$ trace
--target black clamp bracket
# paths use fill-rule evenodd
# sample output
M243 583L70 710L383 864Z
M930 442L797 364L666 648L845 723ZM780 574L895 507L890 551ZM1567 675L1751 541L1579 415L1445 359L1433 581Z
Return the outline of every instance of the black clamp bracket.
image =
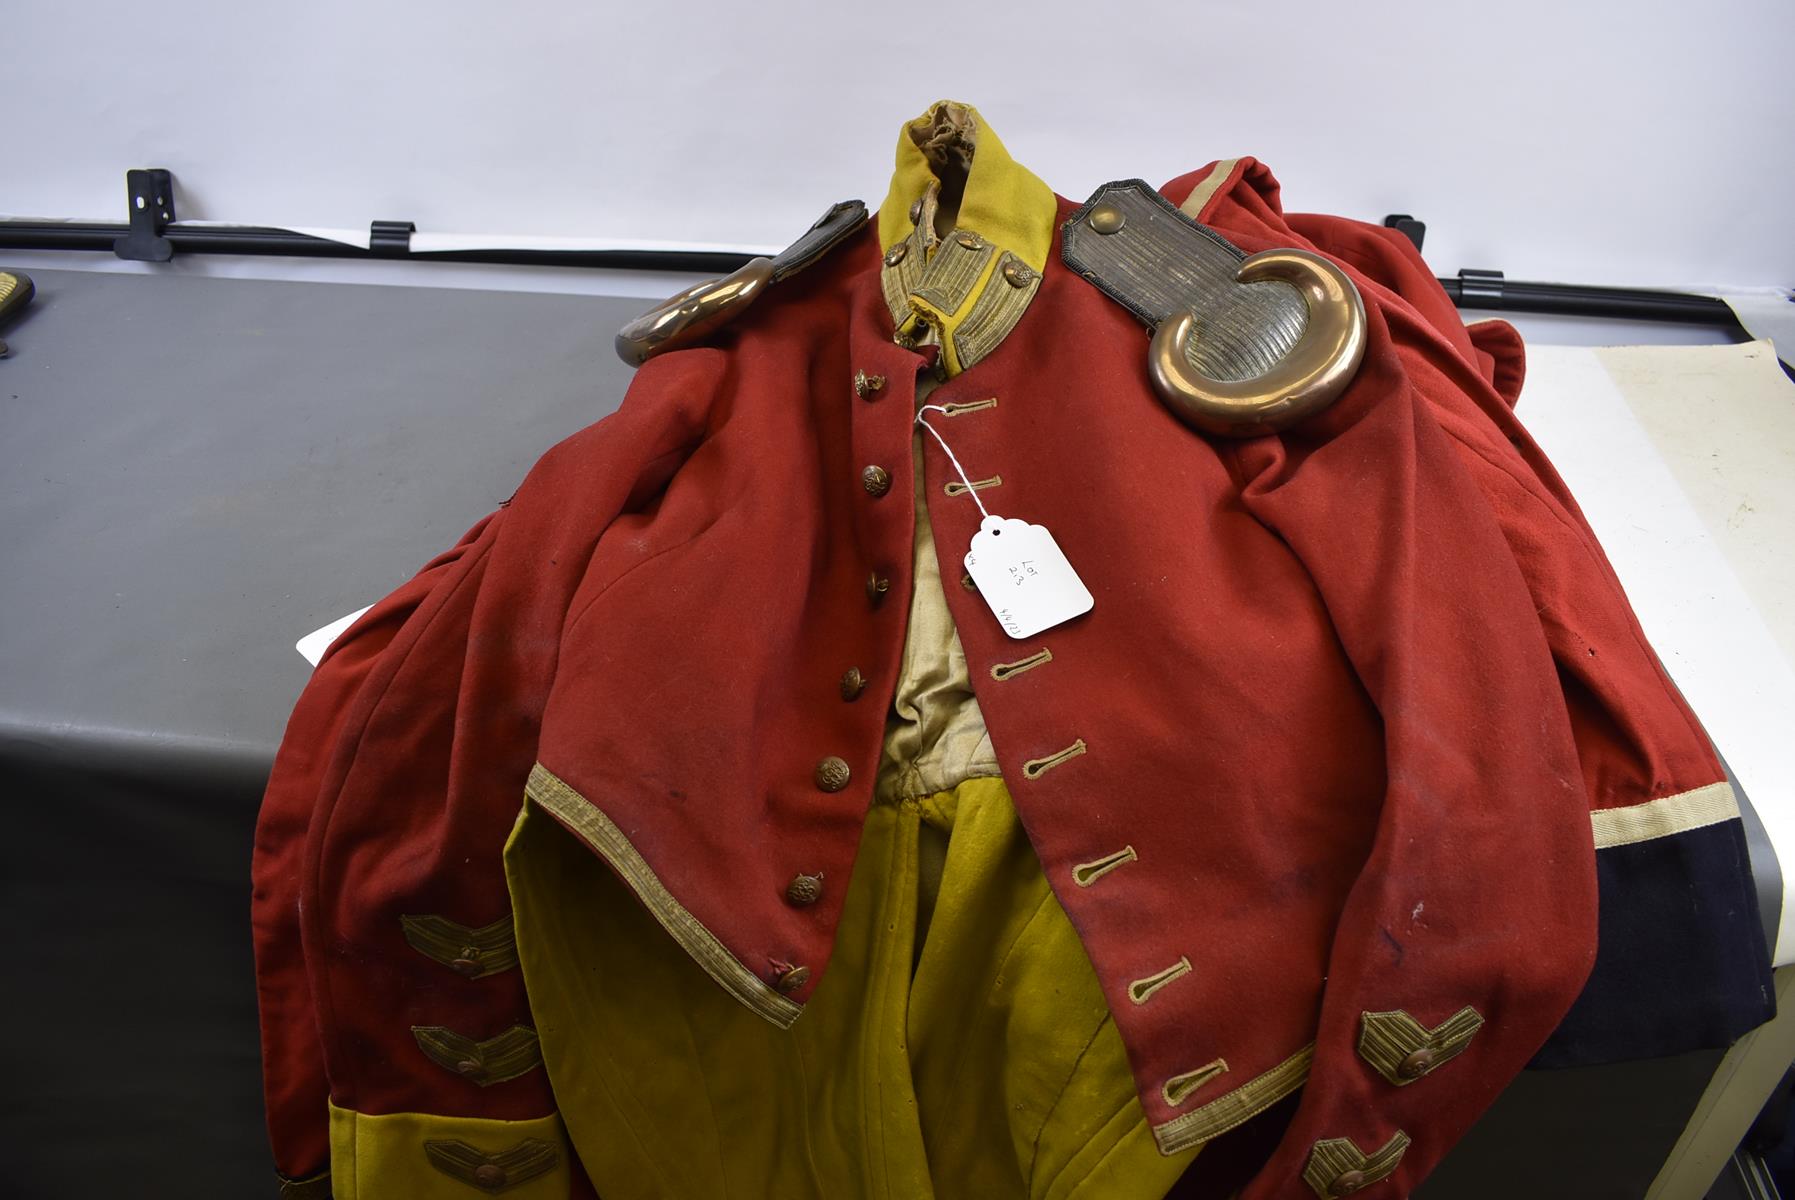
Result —
M383 221L377 220L370 223L369 253L382 256L403 257L410 255L410 237L416 230L416 223L408 221Z
M1458 284L1457 302L1464 307L1499 309L1505 308L1504 273L1498 270L1461 269L1457 274Z
M127 170L127 186L129 209L129 230L125 236L115 239L113 246L115 254L122 259L149 262L169 262L174 254L173 244L163 235L168 224L175 221L173 178L170 170L159 168Z
M1426 228L1425 223L1408 214L1388 214L1383 221L1383 226L1397 230L1409 238L1418 252L1422 249Z

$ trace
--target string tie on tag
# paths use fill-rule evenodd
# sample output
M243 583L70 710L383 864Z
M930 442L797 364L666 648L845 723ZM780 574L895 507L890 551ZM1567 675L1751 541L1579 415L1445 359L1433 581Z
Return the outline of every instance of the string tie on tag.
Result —
M973 499L983 517L989 518L990 514L957 457L945 439L922 414L927 411L935 411L947 415L952 415L944 406L933 404L925 404L919 407L915 421L931 434L940 445L967 490L966 494Z
M962 560L977 590L1007 636L1020 641L1091 611L1095 600L1045 526L1014 518L1006 519L990 514L951 446L925 417L927 410L954 415L940 404L921 404L914 419L936 439L982 515L981 524ZM1085 750L1082 739L1072 748L1051 757L1050 766Z

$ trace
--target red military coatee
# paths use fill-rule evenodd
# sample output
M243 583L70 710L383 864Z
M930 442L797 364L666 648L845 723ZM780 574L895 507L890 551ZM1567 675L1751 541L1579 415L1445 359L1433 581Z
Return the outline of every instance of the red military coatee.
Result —
M1597 902L1591 813L1699 796L1719 811L1720 764L1646 647L1592 538L1508 410L1489 348L1405 296L1382 235L1334 218L1283 219L1269 172L1247 159L1183 176L1161 190L1175 205L1205 187L1199 217L1248 252L1279 246L1335 249L1367 300L1367 350L1355 380L1329 410L1286 433L1227 443L1194 434L1159 403L1145 372L1146 332L1131 314L1050 255L1035 298L1003 345L932 393L954 451L971 473L1003 477L992 511L1047 527L1094 598L1091 612L1018 643L970 588L946 589L987 726L1026 831L1099 976L1160 1148L1167 1154L1221 1135L1302 1087L1295 1118L1245 1197L1408 1193L1541 1046L1579 994L1595 957ZM324 1102L365 1113L423 1112L446 1086L469 1115L524 1121L554 1110L542 1072L479 1089L448 1078L394 1013L410 1011L427 963L404 948L404 914L508 907L500 853L526 790L608 862L717 984L771 1023L791 1024L828 969L843 890L798 908L783 899L795 869L848 878L884 732L882 703L843 703L837 680L857 665L871 700L891 698L910 587L912 400L936 350L899 345L880 283L883 248L871 223L709 339L644 364L619 411L546 452L511 500L338 639L294 711L258 829L256 925L271 1125L282 1172L302 1177L325 1163ZM947 580L980 523L939 444L928 442L924 493ZM430 997L443 1026L497 1030L529 1010L520 978L469 967L479 986ZM1603 652L1567 701L1566 659ZM990 669L1045 650L1051 661L1010 676ZM863 485L869 464L889 471L891 501Z

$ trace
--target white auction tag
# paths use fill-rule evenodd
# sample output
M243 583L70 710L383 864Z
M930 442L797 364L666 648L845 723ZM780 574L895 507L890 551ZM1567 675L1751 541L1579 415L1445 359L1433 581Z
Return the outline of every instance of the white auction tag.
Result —
M1092 610L1094 599L1045 527L987 514L963 561L967 570L1005 632L1013 639L1024 639Z

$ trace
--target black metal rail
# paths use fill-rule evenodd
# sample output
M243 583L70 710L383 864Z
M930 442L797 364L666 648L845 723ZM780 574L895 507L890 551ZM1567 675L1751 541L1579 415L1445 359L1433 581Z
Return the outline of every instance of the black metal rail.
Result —
M1732 308L1719 298L1671 291L1507 280L1500 272L1462 270L1455 278L1440 278L1441 285L1460 308L1487 309L1543 314L1730 325L1737 323Z
M409 248L409 226L378 222L372 247L368 249L283 229L242 226L193 226L174 222L155 230L177 255L218 254L397 260L723 273L735 270L752 256L744 253L664 250L559 250L491 249L419 253ZM1498 272L1468 270L1439 281L1460 308L1526 313L1726 325L1736 323L1730 306L1717 298L1670 291L1507 280ZM82 251L112 253L132 229L125 223L12 221L0 221L0 249Z
M751 258L747 253L661 250L559 250L491 249L444 252L415 252L402 239L376 240L370 249L283 229L245 226L201 226L173 223L159 231L178 255L219 254L459 262L701 272L731 272ZM115 253L115 244L130 232L124 223L86 222L38 222L11 220L0 222L0 249L81 251Z

